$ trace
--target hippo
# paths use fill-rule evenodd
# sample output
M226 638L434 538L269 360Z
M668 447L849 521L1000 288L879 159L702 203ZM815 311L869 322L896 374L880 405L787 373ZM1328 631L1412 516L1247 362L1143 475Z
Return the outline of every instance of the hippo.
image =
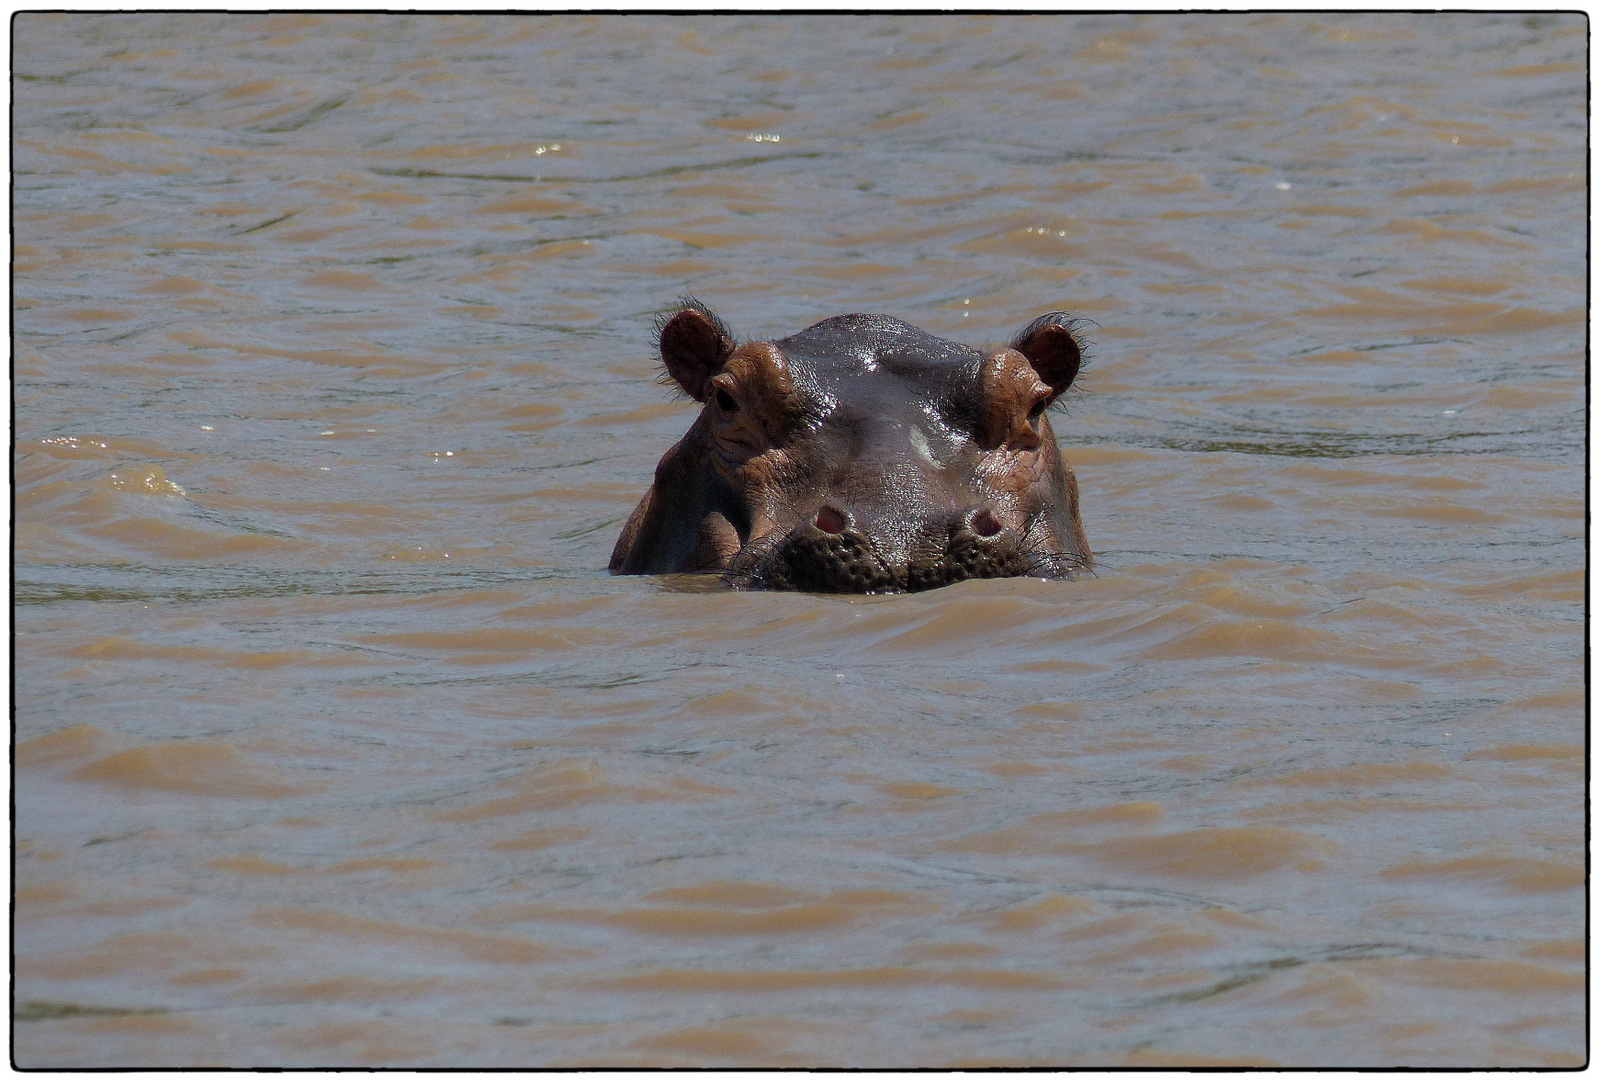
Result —
M918 592L968 579L1029 576L1065 580L1094 566L1080 517L1077 480L1059 450L1046 410L1075 382L1083 357L1073 318L1050 311L1024 327L1006 347L986 351L934 336L890 316L855 313L826 319L788 337L739 345L720 318L688 296L656 323L665 383L704 405L686 435L659 460L652 485L624 525L608 567L617 574L716 573L732 588L832 593Z

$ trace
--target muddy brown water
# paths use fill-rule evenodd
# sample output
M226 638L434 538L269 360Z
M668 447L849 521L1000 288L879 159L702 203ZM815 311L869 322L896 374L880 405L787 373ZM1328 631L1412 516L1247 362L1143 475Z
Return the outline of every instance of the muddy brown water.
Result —
M25 14L15 23L15 1053L21 1066L1573 1065L1584 1060L1585 21L1580 15L556 18ZM619 526L693 411L656 384L652 314L691 290L747 337L783 335L841 311L884 312L973 344L996 343L1051 308L1092 318L1093 361L1055 428L1078 473L1099 576L1072 583L1008 579L888 598L732 593L703 578L613 578L603 571Z

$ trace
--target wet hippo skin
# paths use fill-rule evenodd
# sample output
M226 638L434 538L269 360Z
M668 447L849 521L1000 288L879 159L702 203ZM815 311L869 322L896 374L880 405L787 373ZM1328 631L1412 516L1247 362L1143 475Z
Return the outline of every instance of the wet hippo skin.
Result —
M625 524L609 565L621 574L716 572L733 588L862 593L926 590L970 578L1016 577L1068 578L1093 564L1079 514L1077 483L1057 445L1046 409L1074 383L1082 359L1071 318L1051 312L1023 327L1007 347L986 351L933 336L887 315L852 314L829 318L782 340L738 345L716 314L691 298L659 323L661 356L669 379L704 407L687 433L659 462L653 484Z

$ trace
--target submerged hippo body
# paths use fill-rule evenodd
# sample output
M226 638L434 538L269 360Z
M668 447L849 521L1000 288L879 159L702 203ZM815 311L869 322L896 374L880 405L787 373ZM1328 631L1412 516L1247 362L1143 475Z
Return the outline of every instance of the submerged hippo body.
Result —
M1065 315L1051 312L1025 327L1008 347L988 352L933 336L888 316L853 314L829 318L785 339L737 345L720 320L700 303L689 300L660 326L660 349L669 377L704 408L686 435L660 460L654 482L620 533L609 567L619 573L711 572L733 587L855 593L917 591L972 578L1027 576L1065 579L1093 565L1079 515L1077 482L1058 449L1045 409L1074 382L1082 357Z

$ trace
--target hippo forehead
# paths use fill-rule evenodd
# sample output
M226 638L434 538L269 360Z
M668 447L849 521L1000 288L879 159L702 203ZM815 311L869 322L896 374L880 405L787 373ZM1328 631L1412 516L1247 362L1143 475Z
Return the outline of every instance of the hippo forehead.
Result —
M774 343L787 359L798 389L812 398L820 419L841 411L856 416L901 417L918 412L949 427L970 427L979 394L979 379L985 354L970 346L936 337L901 321L884 315L852 314L831 318Z

